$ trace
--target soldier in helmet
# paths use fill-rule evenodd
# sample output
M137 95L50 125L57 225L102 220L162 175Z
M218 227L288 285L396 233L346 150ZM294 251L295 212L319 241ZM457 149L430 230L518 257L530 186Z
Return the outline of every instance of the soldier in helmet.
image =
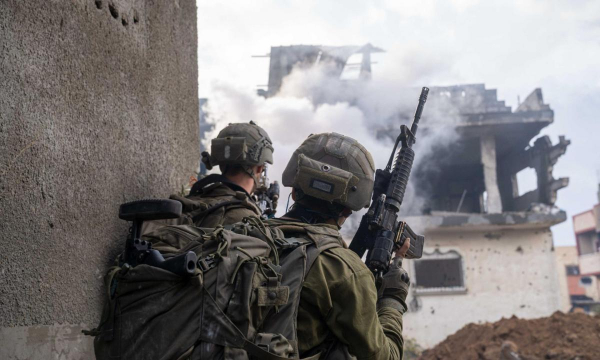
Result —
M295 202L290 211L281 218L268 221L270 226L279 228L287 238L300 238L314 242L319 249L312 264L308 264L301 292L297 319L298 351L301 358L321 353L321 359L349 359L353 356L358 359L401 359L403 350L402 325L402 315L407 309L405 301L409 285L407 276L396 260L384 277L380 288L376 289L374 278L369 269L353 251L349 250L338 231L352 212L368 207L373 189L375 167L370 153L354 139L335 133L310 135L293 154L282 176L283 186L292 187L292 195ZM396 255L404 256L409 246L408 241ZM309 247L307 259L311 259Z
M251 196L267 163L273 164L273 143L264 129L252 122L247 123L236 123L230 124L221 131L216 138L211 140L211 152L202 152L202 161L209 170L218 165L222 174L208 175L195 183L187 197L190 205L200 202L206 204L206 209L189 209L198 213L192 216L193 223L198 226L211 227L236 223L248 216L260 216L261 213ZM184 201L184 212L186 206Z
M240 221L245 217L262 215L260 210L251 196L267 163L272 164L274 147L266 131L251 121L247 123L236 123L230 124L221 131L216 138L211 140L211 152L202 152L202 160L208 169L218 165L222 174L212 174L201 179L194 184L188 196L171 195L170 198L182 202L182 216L177 219L157 220L144 222L142 232L146 234L166 225L193 225L212 228L221 225L229 225Z

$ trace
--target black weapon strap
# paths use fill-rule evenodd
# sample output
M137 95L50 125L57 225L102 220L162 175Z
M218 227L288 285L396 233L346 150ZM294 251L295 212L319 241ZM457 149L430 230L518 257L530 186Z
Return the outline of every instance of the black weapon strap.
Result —
M225 206L234 205L238 205L244 203L244 201L242 200L232 200L228 201L225 201L214 205L205 210L197 214L196 214L192 217L192 221L195 223L202 219L211 213L220 208Z

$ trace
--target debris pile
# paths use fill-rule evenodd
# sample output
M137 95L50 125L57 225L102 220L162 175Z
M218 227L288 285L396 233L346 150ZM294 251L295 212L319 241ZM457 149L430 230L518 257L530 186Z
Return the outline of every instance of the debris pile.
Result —
M540 359L573 360L587 360L600 359L600 316L592 316L581 313L566 314L556 311L551 317L530 320L520 319L514 316L494 323L478 324L469 324L433 348L424 352L420 359L425 360L458 359L465 360L535 360Z

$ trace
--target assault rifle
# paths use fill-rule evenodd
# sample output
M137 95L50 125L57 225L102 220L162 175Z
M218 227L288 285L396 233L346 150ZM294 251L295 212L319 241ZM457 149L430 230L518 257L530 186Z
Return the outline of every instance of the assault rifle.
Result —
M414 157L412 146L416 140L415 136L418 128L418 124L430 89L423 87L412 125L410 130L406 125L402 125L389 160L385 169L377 169L375 176L374 190L370 207L368 211L362 218L358 229L349 247L360 257L367 251L366 264L378 280L388 269L393 253L405 243L406 239L410 239L410 246L406 258L421 258L424 244L424 236L418 235L410 228L406 222L398 221L398 215L403 199L411 170ZM392 166L399 143L401 147Z
M257 188L254 192L253 197L258 206L262 213L262 217L266 219L274 217L276 212L280 191L279 185L277 181L269 184L269 180L267 176L267 168L266 166L261 176L260 181Z

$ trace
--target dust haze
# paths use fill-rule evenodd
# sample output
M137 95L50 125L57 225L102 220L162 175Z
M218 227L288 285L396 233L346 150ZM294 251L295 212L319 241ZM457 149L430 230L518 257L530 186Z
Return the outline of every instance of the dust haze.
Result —
M401 124L411 125L421 86L432 86L420 80L426 78L429 73L427 68L422 69L423 73L400 74L392 68L374 69L372 80L359 80L352 70L345 69L340 79L330 71L331 64L321 63L311 67L296 67L283 81L282 87L276 96L265 98L257 95L252 89L248 89L225 82L214 82L206 110L208 114L207 122L214 125L213 131L206 134L202 144L208 148L211 138L229 123L253 120L267 131L274 143L274 164L269 167L269 179L281 182L281 175L294 150L311 134L327 132L336 132L356 139L368 149L373 156L377 168L383 168L388 160ZM414 167L427 166L419 162L434 151L438 151L459 139L454 127L459 121L459 112L444 94L435 94L436 98L430 98L425 107L415 147L416 157ZM408 187L403 207L404 211L413 213L420 212L426 201L427 194L416 196L412 186ZM361 217L355 213L344 227L346 237L350 235ZM290 188L283 188L277 216L284 214ZM381 56L401 58L396 54L386 53ZM410 179L413 183L419 179Z

